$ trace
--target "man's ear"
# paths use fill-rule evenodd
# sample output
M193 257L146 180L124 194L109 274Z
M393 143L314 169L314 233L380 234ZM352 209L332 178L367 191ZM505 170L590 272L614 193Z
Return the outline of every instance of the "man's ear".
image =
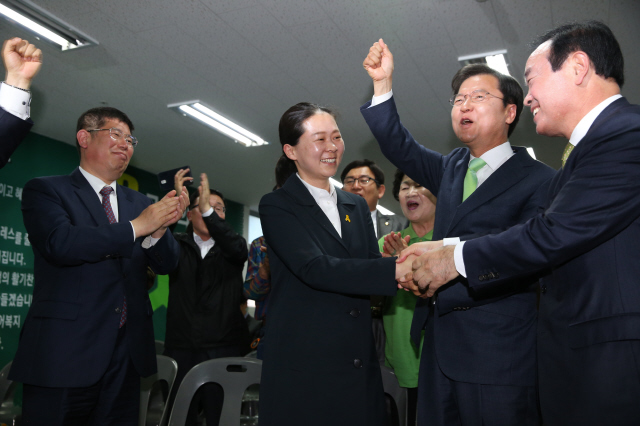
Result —
M90 136L89 132L83 129L82 129L77 132L77 139L78 143L81 148L86 149L88 146Z
M512 124L515 119L517 111L517 106L514 104L508 104L507 106L506 117L506 121L504 121L508 124Z
M288 144L286 144L283 146L283 150L286 156L291 160L295 161L298 159L297 158L294 147Z
M378 199L381 199L383 196L385 192L386 188L384 184L382 184L377 188L378 190Z
M575 85L581 85L587 77L589 72L591 68L591 62L588 56L585 52L577 51L573 52L568 60L570 60L571 70L575 76Z

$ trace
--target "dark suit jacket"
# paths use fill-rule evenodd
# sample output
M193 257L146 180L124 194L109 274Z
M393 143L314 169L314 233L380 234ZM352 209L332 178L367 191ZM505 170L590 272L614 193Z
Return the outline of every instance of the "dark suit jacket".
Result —
M272 288L269 301L269 325L266 333L261 386L260 425L376 425L387 424L380 370L372 337L369 294L393 295L397 291L394 258L380 258L367 204L361 197L336 189L342 232L341 237L299 178L293 174L282 188L264 196L260 203L260 214L270 262Z
M4 167L7 163L11 155L16 149L20 143L26 136L33 125L33 123L30 119L26 120L23 120L0 108L0 168Z
M392 232L398 232L404 229L408 226L408 220L402 216L396 215L384 215L379 212L376 212L377 224L377 232L376 236L378 239Z
M111 358L118 333L121 313L115 310L122 305L124 294L127 301L126 340L134 366L142 377L156 372L152 309L146 288L147 264L157 273L166 274L176 266L179 248L169 230L151 249L141 249L142 237L134 240L130 221L152 202L148 197L122 186L117 187L119 223L110 225L98 196L77 168L71 175L35 178L24 186L22 205L24 221L34 253L35 263L33 301L21 332L21 338L9 377L14 380L38 386L55 387L86 387L96 383L105 371Z
M468 168L470 154L468 148L458 148L445 156L420 146L402 125L393 99L371 108L362 107L361 111L386 157L395 165L432 192L437 198L433 240L439 240L445 237L460 237L464 240L502 229L525 221L536 213L542 197L538 189L554 175L552 169L530 157L524 148L514 148L515 154L497 170L463 203L462 198L464 178ZM431 308L434 312L435 351L441 369L446 376L461 382L501 385L530 386L535 385L535 343L536 297L529 281L521 283L517 291L498 289L488 293L471 292L464 279L455 279L438 293L437 301L418 299L412 327L412 336L417 343Z
M601 417L582 418L591 408L584 403L581 394L605 386L611 382L613 376L632 377L637 389L639 381L640 359L638 355L640 336L640 261L640 141L640 107L629 103L623 98L614 102L599 115L585 136L570 155L566 164L551 181L546 201L547 209L526 223L498 235L480 238L466 243L463 252L469 285L475 289L491 287L551 266L552 272L542 280L538 332L539 371L541 405L546 424L620 424L610 416L614 413L634 413L633 421L626 418L625 424L640 424L637 394L633 396L618 392L619 405L600 409ZM588 354L593 354L597 362L587 364ZM622 402L624 397L633 397L633 403ZM585 382L582 377L593 378Z

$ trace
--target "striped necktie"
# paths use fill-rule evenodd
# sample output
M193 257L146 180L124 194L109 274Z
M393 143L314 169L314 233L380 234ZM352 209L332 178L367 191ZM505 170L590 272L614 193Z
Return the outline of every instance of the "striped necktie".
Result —
M102 197L102 205L104 209L110 224L117 223L110 201L110 194L115 190L110 186L105 186L99 192ZM126 322L127 318L127 308L126 297L125 295L123 302L119 327L121 328Z

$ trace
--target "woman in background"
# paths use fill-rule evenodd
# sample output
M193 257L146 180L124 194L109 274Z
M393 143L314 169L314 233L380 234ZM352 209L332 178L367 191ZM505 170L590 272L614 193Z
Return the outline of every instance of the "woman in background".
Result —
M397 289L396 295L385 298L383 309L383 320L386 337L385 354L385 364L389 367L393 368L401 387L408 388L408 411L407 424L412 426L416 425L418 374L422 342L417 346L410 336L410 330L417 298L413 293ZM436 197L426 188L416 182L397 168L393 185L393 196L399 201L403 214L409 221L409 227L397 233L391 233L379 239L379 249L391 255L399 254L403 248L416 242L431 241L434 227L436 208Z
M367 204L362 198L335 188L328 179L336 173L344 151L344 144L332 110L313 104L300 102L285 112L280 121L279 134L291 175L282 188L264 196L260 203L260 215L270 260L272 287L269 305L269 322L262 374L260 408L260 426L304 425L309 426L375 426L387 424L385 404L380 369L375 351L371 326L369 294L394 295L397 289L396 279L410 272L411 261L396 265L395 259L380 257Z

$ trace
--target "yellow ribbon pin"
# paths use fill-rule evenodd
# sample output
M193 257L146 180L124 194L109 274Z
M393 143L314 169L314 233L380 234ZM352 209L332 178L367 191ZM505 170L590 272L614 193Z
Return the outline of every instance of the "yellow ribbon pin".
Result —
M345 220L349 222L350 222L349 214L348 216L347 214Z

